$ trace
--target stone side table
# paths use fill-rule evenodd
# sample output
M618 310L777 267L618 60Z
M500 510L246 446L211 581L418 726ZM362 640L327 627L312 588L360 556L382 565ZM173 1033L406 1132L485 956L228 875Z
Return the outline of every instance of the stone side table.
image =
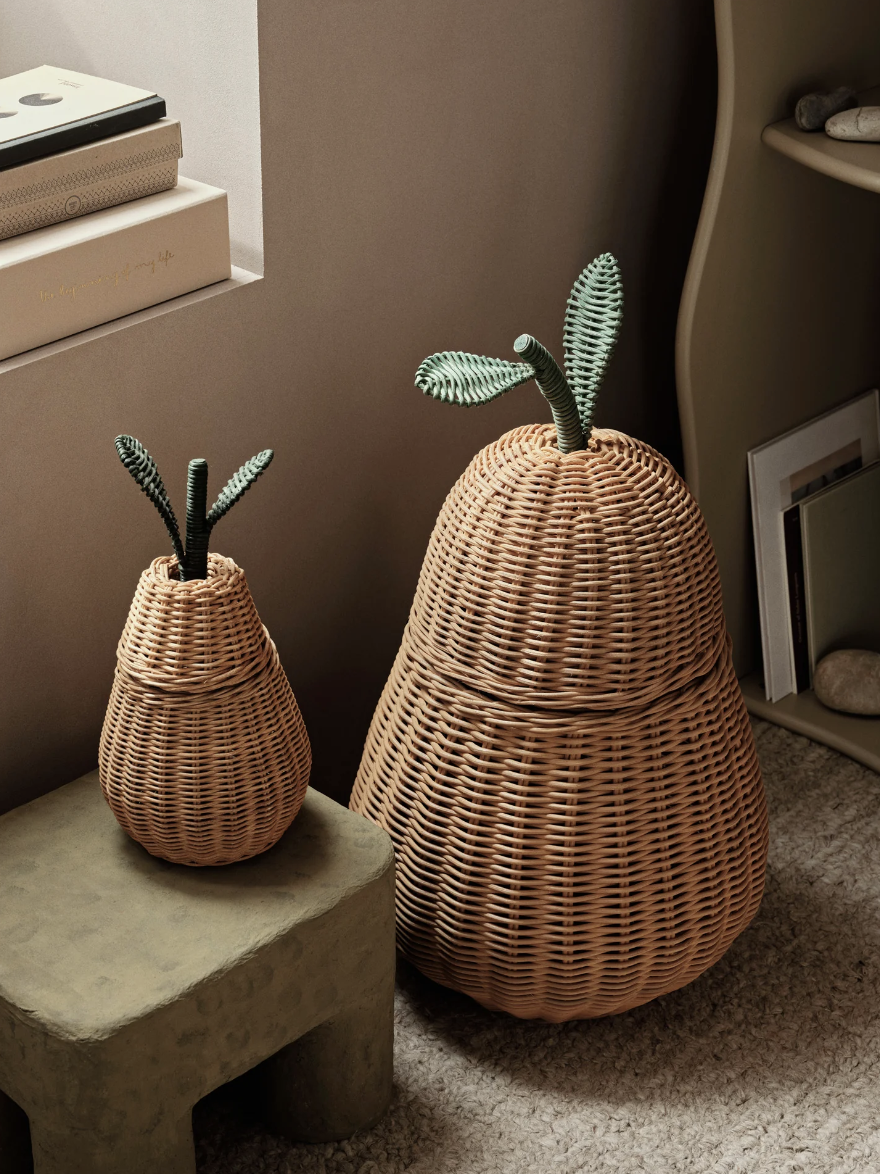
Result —
M272 851L247 862L222 868L191 869L152 858L120 830L101 795L96 772L0 817L0 1174L18 1174L26 1165L16 1102L29 1117L35 1174L195 1174L191 1109L209 1091L258 1065L269 1125L291 1138L313 1142L341 1138L375 1122L387 1108L391 1095L394 950L393 858L390 840L379 828L311 789L290 831Z

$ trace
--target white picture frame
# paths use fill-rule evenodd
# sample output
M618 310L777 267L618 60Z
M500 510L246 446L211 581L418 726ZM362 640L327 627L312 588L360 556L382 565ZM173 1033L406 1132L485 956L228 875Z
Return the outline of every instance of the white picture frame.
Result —
M880 458L880 393L874 388L747 453L758 589L765 690L768 701L777 701L796 690L782 512L802 495L812 492L833 477L835 469L851 461L857 452L863 467Z

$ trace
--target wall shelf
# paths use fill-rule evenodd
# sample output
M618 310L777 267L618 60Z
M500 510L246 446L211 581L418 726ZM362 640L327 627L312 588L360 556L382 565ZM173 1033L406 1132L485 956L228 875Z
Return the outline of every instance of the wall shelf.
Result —
M823 132L805 132L798 129L793 117L765 127L761 139L768 146L812 170L866 190L880 193L880 143L847 142L833 139ZM861 93L859 100L861 105L880 105L880 86Z
M812 690L798 694L791 694L776 703L766 701L763 678L757 673L740 680L749 713L825 744L880 772L880 718L861 717L838 713L828 709L819 702Z
M742 680L742 687L748 709L753 714L821 742L880 772L880 720L837 713L823 706L812 691L789 695L776 703L767 701L761 674L756 673ZM765 127L761 138L766 145L806 167L839 181L880 194L880 143L855 143L836 140L821 132L804 132L798 128L793 117ZM859 105L880 105L880 86L859 95Z
M188 306L238 289L253 282L262 280L261 276L232 265L231 278L201 288L69 336L0 361L0 376L7 372L32 363L154 318L183 309Z
M880 144L834 141L822 132L800 132L790 116L799 95L847 83L854 86L863 105L880 105L880 6L859 0L774 0L715 0L719 77L717 125L712 164L681 303L677 341L677 380L687 479L703 511L717 555L737 669L750 713L827 744L880 772L880 718L860 718L827 711L810 691L768 703L763 690L746 453L877 384L880 374L880 203Z

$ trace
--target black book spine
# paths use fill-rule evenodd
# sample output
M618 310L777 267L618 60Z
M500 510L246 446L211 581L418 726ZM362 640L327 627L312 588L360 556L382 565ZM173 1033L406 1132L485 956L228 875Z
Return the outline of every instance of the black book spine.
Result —
M810 688L810 665L808 643L802 538L800 520L800 506L796 505L784 511L783 520L792 642L794 655L795 679L795 691L799 693Z
M0 144L0 171L14 166L144 126L163 118L166 113L165 100L157 96L149 98L101 114L94 117L55 127Z

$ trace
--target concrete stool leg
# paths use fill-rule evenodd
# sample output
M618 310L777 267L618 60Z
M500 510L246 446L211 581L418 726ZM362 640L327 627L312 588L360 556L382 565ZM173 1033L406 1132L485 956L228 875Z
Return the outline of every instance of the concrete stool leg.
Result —
M170 1121L152 1129L146 1129L127 1124L124 1113L119 1113L120 1125L109 1125L105 1119L92 1128L86 1120L71 1122L55 1117L47 1121L31 1120L31 1133L34 1162L34 1174L196 1174L196 1169L191 1112L187 1112L184 1118Z
M276 1132L297 1141L317 1142L343 1139L376 1123L383 1116L391 1101L393 1069L393 989L380 1001L341 1013L297 1040L262 1065L261 1080L268 1125Z
M0 1090L0 1174L29 1174L32 1168L31 1161L31 1150L27 1116L13 1101Z

